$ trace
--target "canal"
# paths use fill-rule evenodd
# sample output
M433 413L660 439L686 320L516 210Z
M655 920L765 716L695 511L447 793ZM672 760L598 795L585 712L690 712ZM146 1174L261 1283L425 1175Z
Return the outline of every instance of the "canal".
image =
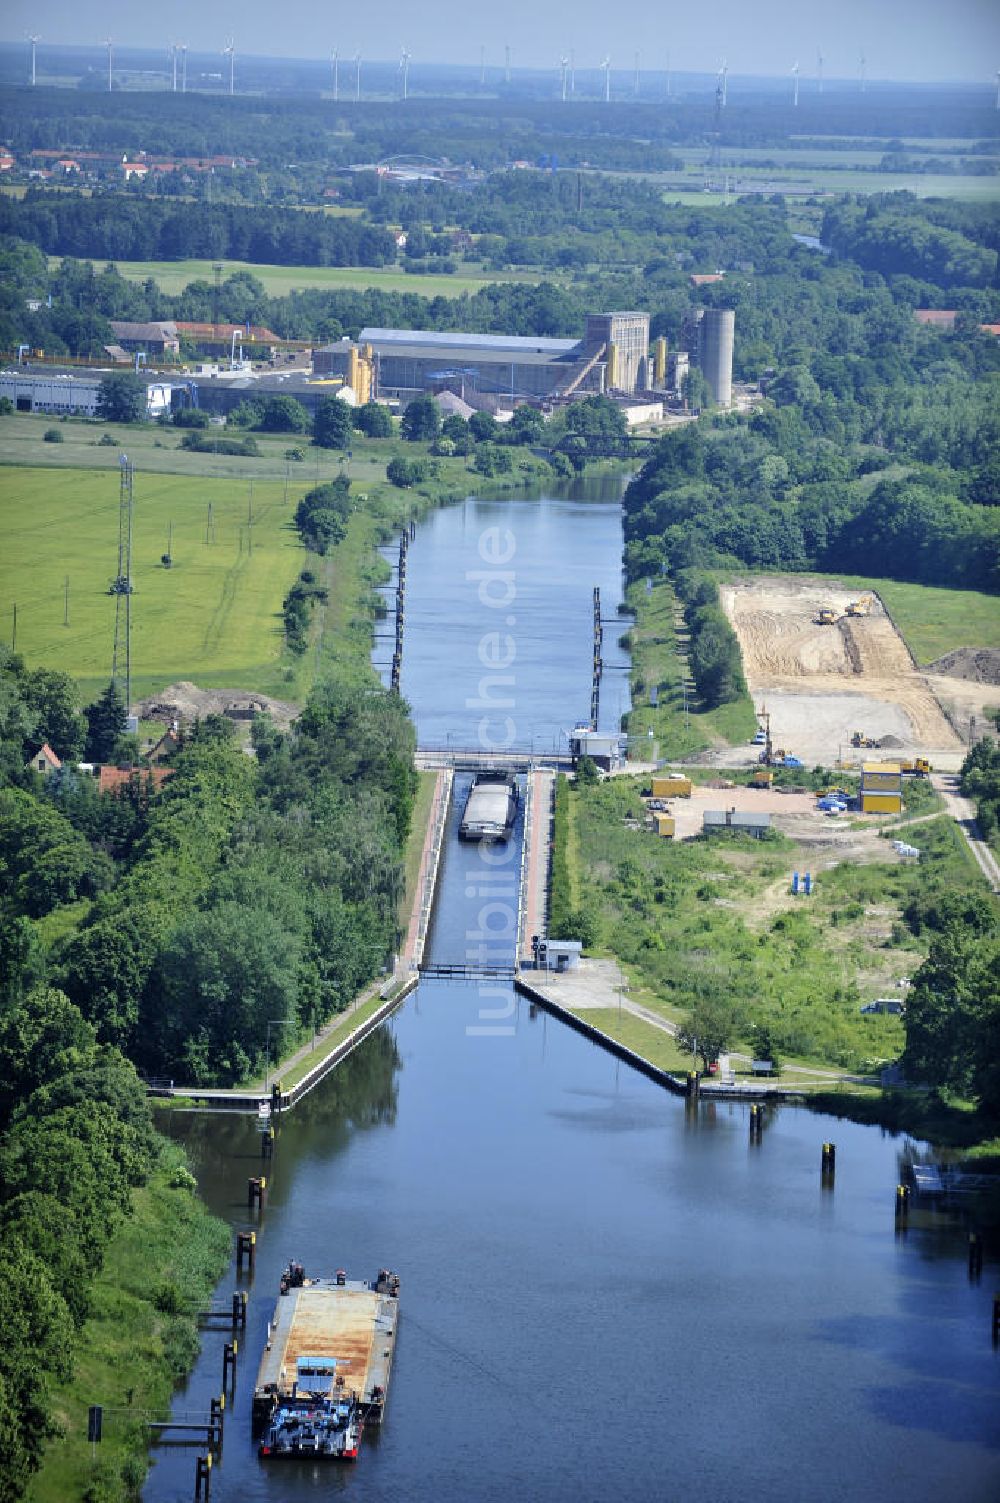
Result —
M785 1106L772 1111L761 1144L750 1145L745 1106L688 1107L516 996L509 983L424 982L398 1013L280 1124L223 1459L212 1480L214 1503L290 1503L330 1496L382 1503L629 1499L933 1500L993 1503L1000 1494L1000 1365L988 1339L991 1281L968 1283L963 1227L914 1215L905 1236L894 1232L893 1200L903 1139ZM557 739L589 708L591 586L600 582L612 615L620 587L620 512L612 497L468 504L431 515L410 552L404 682L423 741L467 743L478 726L482 638L497 628L515 636L511 716L519 743ZM250 1396L281 1269L292 1256L319 1274L341 1265L361 1277L388 1263L402 1274L399 1338L385 1426L350 1470L257 1461L249 1429ZM486 868L473 849L448 839L429 958L459 960L488 933L501 953L520 845L517 828L505 864ZM246 1177L261 1171L255 1123L238 1115L175 1114L169 1128L188 1146L208 1204L235 1227L247 1226ZM193 1452L161 1449L144 1495L149 1503L185 1503L193 1496ZM176 1410L203 1413L221 1384L223 1333L206 1334L201 1358ZM514 568L515 603L483 604L467 575L482 568ZM497 527L515 534L513 564L482 559L483 535ZM837 1142L836 1187L820 1185L820 1145ZM232 1269L220 1283L221 1300L237 1285Z

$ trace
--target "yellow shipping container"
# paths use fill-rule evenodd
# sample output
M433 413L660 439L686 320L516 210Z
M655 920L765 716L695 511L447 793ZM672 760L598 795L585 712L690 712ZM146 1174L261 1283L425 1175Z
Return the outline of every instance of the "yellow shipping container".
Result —
M864 791L861 796L862 812L869 813L899 815L902 811L901 793Z
M690 797L692 792L692 785L690 779L679 775L670 775L672 776L653 777L651 781L651 796L655 798L682 797Z
M656 815L657 825L657 833L660 837L673 838L675 834L675 818L670 815L660 813Z

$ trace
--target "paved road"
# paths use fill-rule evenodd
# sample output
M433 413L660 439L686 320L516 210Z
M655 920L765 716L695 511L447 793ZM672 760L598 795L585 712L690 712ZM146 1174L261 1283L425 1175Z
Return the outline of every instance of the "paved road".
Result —
M973 802L960 793L958 775L945 773L936 773L931 776L932 785L942 796L947 811L962 829L974 858L994 892L1000 892L1000 863L983 838L976 820Z

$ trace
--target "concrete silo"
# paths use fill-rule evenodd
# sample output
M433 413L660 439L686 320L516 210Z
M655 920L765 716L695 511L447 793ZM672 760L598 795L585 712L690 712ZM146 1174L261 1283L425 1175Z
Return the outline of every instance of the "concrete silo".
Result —
M720 407L727 408L731 406L732 396L732 378L735 320L735 310L706 308L699 322L699 364L708 384L714 402Z

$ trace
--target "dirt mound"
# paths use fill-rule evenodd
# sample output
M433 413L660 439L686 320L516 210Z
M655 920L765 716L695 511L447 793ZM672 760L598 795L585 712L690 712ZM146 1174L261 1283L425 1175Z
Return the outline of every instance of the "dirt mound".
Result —
M898 737L890 733L882 737L878 742L878 746L883 749L897 749L903 747L905 743Z
M960 648L949 653L927 666L925 671L983 684L1000 685L1000 649L990 648Z
M236 688L202 690L190 681L179 681L140 701L137 708L141 719L171 721L176 719L185 725L211 714L227 714L236 719L253 719L255 715L264 712L270 713L280 729L287 729L299 712L299 706L258 693Z

